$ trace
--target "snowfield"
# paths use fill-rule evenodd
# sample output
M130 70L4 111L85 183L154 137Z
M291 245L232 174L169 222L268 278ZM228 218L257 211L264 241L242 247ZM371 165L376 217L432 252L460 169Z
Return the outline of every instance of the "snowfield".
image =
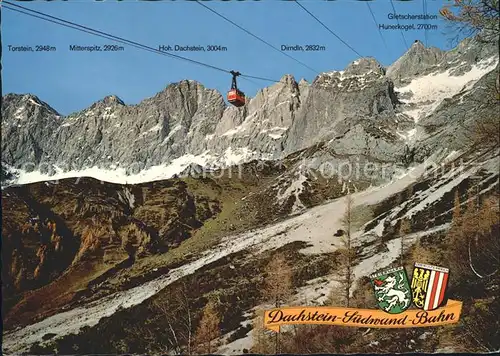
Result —
M202 154L198 155L187 154L173 160L169 164L153 166L147 169L142 169L142 164L132 165L126 168L132 171L132 174L127 174L127 169L116 165L111 165L109 169L94 167L78 170L65 171L56 165L53 166L54 174L42 173L39 170L27 172L27 170L11 168L12 172L18 175L15 184L23 185L37 182L50 181L56 181L61 179L90 177L101 181L119 184L138 184L142 183L168 179L182 172L191 165L198 165L204 167L214 167L223 168L257 159L266 160L268 157L245 148L232 149L230 146L222 155L214 156L207 151Z

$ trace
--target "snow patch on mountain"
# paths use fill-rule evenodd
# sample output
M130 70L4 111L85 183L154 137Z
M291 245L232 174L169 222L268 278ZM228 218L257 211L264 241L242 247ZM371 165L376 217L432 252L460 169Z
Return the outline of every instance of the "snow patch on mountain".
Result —
M412 104L403 112L411 117L417 122L422 118L432 113L441 103L445 98L450 98L464 90L468 90L483 76L495 69L498 63L498 56L483 60L472 67L471 70L459 76L452 75L453 68L443 72L432 73L428 75L414 79L407 85L400 88L396 88L396 91L403 95L411 95L411 100L400 100L405 104Z
M15 113L14 116L17 119L21 119L22 117L23 112L25 111L25 107L23 106L19 108L18 108Z
M413 207L406 213L404 217L408 217L410 218L416 213L423 210L440 200L446 193L451 191L463 181L468 178L473 176L480 170L494 164L498 167L499 161L498 157L494 157L481 164L473 164L470 161L468 167L464 165L451 169L448 173L444 174L438 182L428 189L420 194L420 198L423 198L417 205ZM498 175L498 169L497 172L489 172L489 176L493 176Z
M293 194L295 198L293 207L292 208L292 213L298 212L304 209L305 207L301 201L299 196L302 192L304 188L304 184L307 182L307 178L303 173L299 173L296 179L292 181L288 187L283 193L279 192L277 196L277 199L280 205L287 201Z
M225 132L222 136L230 136L235 135L245 130L245 127L243 125L239 125L233 129L231 129Z
M182 126L180 125L176 125L169 133L165 138L161 144L162 145L166 144L175 133L182 129ZM162 127L161 124L156 125L156 126L149 130L149 132L153 131L157 131L161 130Z
M56 181L61 179L72 178L90 177L105 182L120 184L137 184L167 179L180 174L190 166L195 165L207 168L207 171L213 171L218 169L222 169L255 159L267 160L271 159L271 155L266 155L256 151L252 151L247 148L235 148L229 147L220 155L212 155L207 151L199 155L187 154L173 160L168 164L158 165L145 169L140 169L140 164L127 167L120 167L119 163L117 162L109 166L109 169L95 166L79 170L64 171L61 167L54 165L51 167L53 171L44 173L38 170L29 172L25 170L12 168L12 171L16 173L16 179L15 184L21 185L44 181Z
M271 127L273 128L261 130L261 133L267 133L269 137L273 138L274 139L278 139L282 137L284 133L288 130L288 127Z
M36 105L36 106L40 106L41 108L42 105L38 103L31 98L29 98L30 103Z
M128 205L130 209L134 209L135 205L135 195L128 189L130 188L125 188L123 191L118 193L118 196L119 200Z
M161 130L163 126L161 123L159 123L157 124L143 134L151 132L156 132ZM170 133L171 133L178 130L180 127L181 126L177 126L172 129Z
M114 165L110 166L110 170L97 167L92 167L80 170L64 171L55 164L53 174L36 171L28 172L17 169L18 177L16 184L28 184L43 181L56 181L60 179L72 178L91 177L98 180L112 183L123 184L138 184L144 182L162 180L171 178L175 175L180 173L191 164L197 164L204 166L209 162L212 157L206 154L196 156L188 154L173 160L169 165L160 165L151 167L134 174L127 174L127 169Z

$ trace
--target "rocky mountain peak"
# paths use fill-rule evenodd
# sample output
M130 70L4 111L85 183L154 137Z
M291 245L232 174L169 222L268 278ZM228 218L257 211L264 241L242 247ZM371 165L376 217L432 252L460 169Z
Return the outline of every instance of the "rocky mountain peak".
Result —
M179 92L184 93L197 88L197 86L201 86L201 84L195 81L189 80L180 80L180 81L167 84L162 90L158 92L153 96L145 100L146 102L160 98L164 98Z
M85 109L86 112L97 113L101 113L101 111L108 112L111 110L113 111L120 107L126 106L126 105L118 96L114 95L109 95L107 96L106 96L102 99L98 101L93 103L86 111Z
M119 105L124 106L125 104L118 96L114 95L107 95L102 101L104 104L109 105Z
M416 40L411 46L406 53L390 66L387 69L386 75L393 80L397 80L420 75L426 70L435 66L442 60L445 55L445 52L435 47L426 47L423 43L418 40Z
M309 82L303 78L301 78L298 84L300 86L304 86L309 85Z
M287 74L280 79L281 84L282 83L294 85L297 84L293 75Z
M299 85L295 79L293 75L287 74L288 75L284 75L280 80L280 84L281 83L285 84L285 88L289 88L292 93L298 93L299 89Z
M420 50L420 51L425 50L425 45L419 40L415 40L410 49L411 50L415 51Z
M39 99L36 95L30 93L24 94L20 94L10 93L6 95L2 98L2 100L4 105L14 104L17 105L36 105L47 106L49 105L45 103Z
M354 61L347 66L344 72L344 76L351 76L355 75L356 76L368 74L373 72L380 75L384 75L385 71L384 67L373 57L366 57Z
M165 89L164 91L173 90L171 89L182 90L190 90L202 88L206 88L200 82L193 80L184 79L177 82L168 84Z
M39 99L36 95L28 93L29 94L17 94L11 93L2 97L2 117L7 118L22 119L44 115L59 116L59 113L49 105L43 101Z
M22 99L24 102L28 102L35 105L37 104L41 105L43 104L42 102L36 95L28 93L29 94L26 94L22 95Z
M181 80L181 81L169 84L164 90L158 93L154 98L170 98L179 96L184 97L189 97L196 98L200 99L205 96L222 96L217 90L213 89L206 88L203 84L197 81L193 80Z

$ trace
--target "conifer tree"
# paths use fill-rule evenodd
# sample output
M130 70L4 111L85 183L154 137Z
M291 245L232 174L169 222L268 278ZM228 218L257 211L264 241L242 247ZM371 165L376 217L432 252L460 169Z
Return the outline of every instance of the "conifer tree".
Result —
M285 255L282 253L277 253L272 258L266 267L265 271L266 277L265 281L264 294L266 301L272 302L275 307L277 308L281 306L291 294L292 290L292 276L293 276L291 268L288 264Z
M211 354L214 350L213 348L215 339L220 338L220 331L219 327L221 320L219 313L217 311L215 303L211 299L204 308L201 320L196 332L195 338L201 352Z
M446 5L440 10L440 14L451 24L455 25L458 31L468 36L479 34L479 40L485 42L497 42L500 34L500 27L498 21L500 13L499 4L499 0L455 0L453 5Z
M251 349L252 353L261 354L265 354L269 353L270 347L267 336L266 330L264 327L264 312L259 310L256 317L253 321L253 329L252 334L253 344Z
M453 215L453 221L454 223L458 221L458 220L461 215L461 211L459 193L458 188L455 192L454 200Z
M288 264L285 255L282 253L276 253L266 267L265 272L266 277L264 291L264 297L266 301L273 303L276 308L279 308L290 296L292 292L292 279L293 275L291 267ZM275 354L279 353L280 348L279 333L278 331L275 336Z
M399 230L400 240L400 265L403 266L404 260L404 254L407 248L406 244L407 246L406 240L407 242L406 236L411 230L411 224L409 219L402 218Z
M335 304L339 303L347 307L350 307L350 292L354 281L353 268L353 263L355 256L355 252L352 245L353 213L353 198L349 193L346 197L346 203L344 215L342 219L342 223L344 230L344 234L341 239L341 247L337 250L338 262L335 278L340 285L340 289L335 288L332 292L331 298L331 302Z

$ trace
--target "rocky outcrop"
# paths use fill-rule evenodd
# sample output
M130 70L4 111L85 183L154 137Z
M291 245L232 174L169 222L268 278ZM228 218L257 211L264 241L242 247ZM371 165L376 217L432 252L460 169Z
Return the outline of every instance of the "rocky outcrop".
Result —
M387 68L387 76L396 81L424 74L427 71L439 63L445 57L445 52L435 47L426 48L422 42L416 40L407 52L395 62Z
M365 154L381 160L393 160L394 152L401 149L399 140L395 135L396 106L398 102L394 90L393 83L385 77L385 70L374 58L363 58L352 63L342 72L336 72L326 73L316 78L309 90L309 94L304 104L304 114L294 121L287 136L285 152L290 153L308 147L313 143L325 141L340 154L353 155ZM383 132L393 132L387 135ZM380 144L373 142L377 140Z
M493 43L482 43L476 38L467 38L462 41L454 48L448 51L443 51L434 47L425 47L423 43L417 40L404 55L387 68L387 75L397 86L402 84L407 83L413 79L432 73L449 71L452 76L459 76L471 70L473 65L497 55L497 46Z

